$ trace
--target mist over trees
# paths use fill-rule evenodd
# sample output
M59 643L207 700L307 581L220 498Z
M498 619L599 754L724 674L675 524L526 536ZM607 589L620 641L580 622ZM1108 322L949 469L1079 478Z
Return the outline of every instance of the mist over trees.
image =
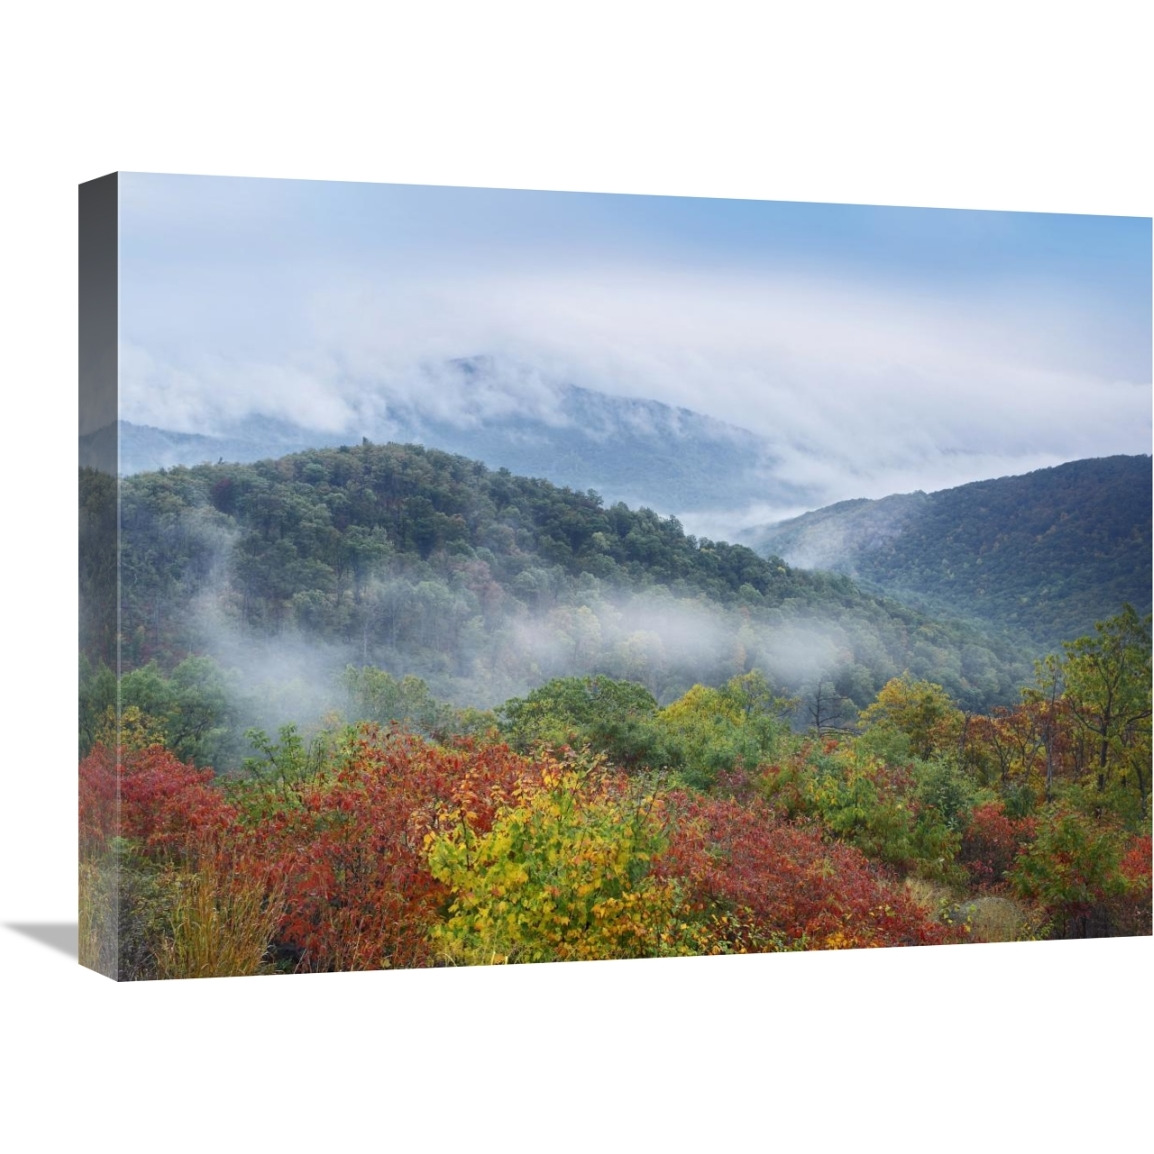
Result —
M1129 607L1039 666L1017 703L980 716L963 712L940 686L905 675L887 682L850 733L796 732L788 719L793 706L756 671L716 688L698 685L664 708L638 683L599 677L556 679L486 715L439 704L419 679L351 667L344 678L352 701L392 723L330 721L306 736L289 724L276 735L250 733L256 753L236 772L218 776L176 756L175 714L152 716L135 704L98 726L80 767L82 961L122 978L185 977L1001 941L1150 934L1150 624ZM152 672L132 692L164 688ZM98 926L117 926L113 952Z
M83 326L81 464L80 482L79 949L81 961L117 978L142 979L1049 940L1151 934L1151 504L1148 220L384 185L119 174L115 183L116 322ZM818 510L743 542L730 531L836 499L951 484L1086 453L1139 453Z
M553 677L596 674L639 681L661 702L670 702L698 682L717 685L758 668L791 693L821 692L848 717L867 704L888 679L906 670L934 677L973 709L1010 699L1029 667L1027 653L973 628L939 622L890 600L864 593L845 577L801 571L737 545L688 536L675 518L603 503L597 494L564 489L417 446L368 445L313 451L251 465L198 466L135 476L122 480L122 658L128 671L154 663L169 672L188 655L206 655L254 680L331 682L349 663L423 677L437 696L461 705L490 708Z

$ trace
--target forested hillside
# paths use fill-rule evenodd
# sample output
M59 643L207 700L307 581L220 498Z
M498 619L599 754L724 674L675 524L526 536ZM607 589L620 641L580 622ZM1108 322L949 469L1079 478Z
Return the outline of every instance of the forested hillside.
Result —
M932 677L972 708L1012 699L1033 657L971 629L939 622L858 588L846 577L800 571L739 546L687 536L677 521L539 481L488 470L477 462L414 446L369 445L311 451L257 464L204 466L129 477L121 485L123 652L127 670L155 661L167 671L189 654L206 654L243 666L261 652L276 667L279 653L311 653L331 671L351 662L426 678L437 694L463 705L490 706L556 676L598 673L637 680L664 702L697 683L718 684L757 667L792 694L821 695L825 721L852 717L890 678L903 672Z
M761 553L779 554L797 564L851 575L871 587L943 615L970 618L1024 635L1046 649L1089 630L1095 621L1117 612L1127 601L1145 613L1151 606L1152 473L1150 456L1118 456L1074 462L1020 476L979 482L928 494L918 492L879 500L845 502L743 535Z

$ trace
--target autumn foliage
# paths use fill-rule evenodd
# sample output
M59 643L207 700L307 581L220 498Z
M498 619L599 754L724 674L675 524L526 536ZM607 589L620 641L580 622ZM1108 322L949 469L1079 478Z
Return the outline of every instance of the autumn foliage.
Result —
M933 924L924 912L857 849L825 838L817 826L793 824L777 819L767 806L683 794L678 800L682 809L669 849L660 864L661 873L682 883L687 902L685 914L702 924L712 952L747 952L771 949L840 948L930 944L950 940L944 926Z
M453 893L446 922L433 933L445 960L455 964L625 958L679 952L672 932L680 899L675 885L654 873L653 864L665 845L663 804L653 793L628 787L620 778L602 774L599 766L551 762L517 785L510 800L487 828L474 813L447 810L427 840L431 872Z
M228 797L207 772L185 765L157 745L125 752L119 764L99 745L81 764L81 823L84 854L90 861L116 832L154 871L161 910L154 950L157 976L203 976L270 969L339 970L460 963L637 957L712 952L932 943L948 936L857 850L778 817L768 806L646 787L586 757L519 756L501 744L438 746L397 731L365 726L347 741L328 770L301 781L244 785Z
M420 736L396 724L332 725L308 742L289 725L276 742L257 732L244 771L223 776L182 761L162 745L163 728L133 706L99 730L79 769L81 948L85 964L127 978L205 976L919 945L961 941L1150 934L1151 928L1148 689L1122 664L1109 684L1093 681L1112 653L1108 629L1097 649L1070 646L1067 665L1051 663L1018 708L965 718L937 687L903 677L888 683L856 734L789 733L767 682L750 676L713 691L700 687L661 711L639 687L623 690L607 680L549 685L508 722L518 752L489 724L481 736ZM604 749L559 744L561 733L601 739Z
M109 965L123 976L199 977L259 973L281 916L282 898L270 863L258 852L251 833L240 823L240 814L213 782L214 774L184 764L159 745L121 747L119 761L107 746L97 743L80 765L80 855L83 928L105 919L115 926L119 957ZM96 965L99 943L82 929L81 948L90 954L84 960ZM151 938L145 961L138 957L140 933Z
M116 836L136 840L150 855L161 857L191 851L201 839L207 839L233 825L237 815L220 790L213 785L214 773L184 764L158 744L141 749L122 749L119 763L107 746L98 743L80 764L80 838L82 850L94 851Z
M1004 882L1009 871L1022 849L1032 841L1036 833L1036 820L1031 817L1011 818L1001 802L987 802L975 807L971 814L963 835L958 857L968 873L972 883L977 889L990 890Z
M352 742L335 772L293 787L286 804L257 822L257 836L263 856L272 863L286 890L286 914L277 935L277 948L301 970L331 970L422 966L434 961L428 934L449 892L427 867L425 838L443 813L464 814L481 834L489 829L498 806L538 770L503 746L445 748L431 745L413 736L369 726Z

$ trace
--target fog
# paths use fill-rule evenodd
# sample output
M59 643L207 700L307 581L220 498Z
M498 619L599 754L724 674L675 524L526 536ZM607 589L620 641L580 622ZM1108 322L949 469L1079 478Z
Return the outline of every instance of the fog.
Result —
M225 579L197 599L188 623L198 651L215 660L224 673L238 729L257 727L271 734L290 722L308 732L341 718L352 720L349 694L341 679L346 669L367 664L400 677L410 674L424 679L434 697L455 706L493 709L553 678L601 674L641 682L665 705L697 683L719 684L748 669L760 668L781 691L803 692L853 661L845 632L818 620L752 621L738 609L676 599L663 590L631 594L607 589L535 609L511 600L495 613L473 615L459 631L456 648L433 636L434 645L417 645L395 622L375 615L357 638L338 644L291 623L273 633L248 627L237 618L233 593ZM388 633L399 632L399 640L390 644Z
M938 489L1082 458L1148 450L1151 433L1149 376L1118 377L1087 366L1071 344L1080 327L1059 308L1038 311L1024 332L1022 316L956 314L949 305L878 293L865 286L680 281L656 272L642 283L500 281L444 287L424 301L397 293L357 304L329 302L303 343L285 347L273 361L199 355L177 362L127 340L122 347L123 415L138 423L187 432L227 432L232 423L253 416L286 421L318 432L386 440L395 429L435 421L468 429L517 418L564 428L561 388L571 384L614 395L654 399L748 429L764 438L775 478L815 492L814 506L853 497ZM453 360L484 353L492 370L478 376L461 372ZM741 511L738 522L749 524L767 511ZM1045 343L1037 335L1039 327L1055 335Z
M121 403L126 420L183 432L218 432L245 418L276 419L326 434L387 439L394 424L435 420L470 428L521 417L564 428L558 391L567 385L683 406L764 437L776 478L813 491L811 508L848 498L942 488L1087 457L1148 451L1151 437L1150 222L1127 219L403 187L128 175L122 209ZM717 509L709 524L750 524L791 510ZM495 370L476 378L453 367L455 359L487 356Z

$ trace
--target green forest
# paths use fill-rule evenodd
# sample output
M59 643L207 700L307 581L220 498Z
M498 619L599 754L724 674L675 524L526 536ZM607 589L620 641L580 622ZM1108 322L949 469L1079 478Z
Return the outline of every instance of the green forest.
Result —
M976 482L936 492L896 495L876 501L852 500L745 534L753 548L809 557L809 564L851 575L868 587L923 607L935 614L967 619L1016 636L1023 644L1055 649L1063 640L1092 629L1094 622L1127 601L1143 612L1151 608L1152 566L1152 457L1135 455L1080 460L1018 476Z
M81 470L82 648L80 691L81 951L88 965L130 979L1045 939L1151 933L1150 622L1127 604L1049 652L1027 652L999 633L935 619L832 574L803 571L739 546L691 537L671 519L419 447L363 444L245 465L185 467L120 480L120 631L109 627L117 482Z
M1030 669L1030 658L1009 640L971 626L940 621L884 597L865 593L846 577L798 570L741 546L687 536L676 519L617 504L606 508L598 496L488 469L476 462L416 446L368 445L313 451L250 465L203 466L136 475L121 481L121 659L126 670L155 665L168 673L188 655L214 654L259 681L245 661L264 651L283 679L282 653L308 651L307 681L332 680L348 662L423 677L438 697L488 708L558 675L601 675L640 681L665 704L700 682L716 685L756 668L796 695L823 695L823 708L849 719L895 675L931 676L970 709L1010 702ZM111 665L113 636L85 636L81 650ZM85 581L99 601L100 574L81 574ZM88 473L82 489L110 483Z

